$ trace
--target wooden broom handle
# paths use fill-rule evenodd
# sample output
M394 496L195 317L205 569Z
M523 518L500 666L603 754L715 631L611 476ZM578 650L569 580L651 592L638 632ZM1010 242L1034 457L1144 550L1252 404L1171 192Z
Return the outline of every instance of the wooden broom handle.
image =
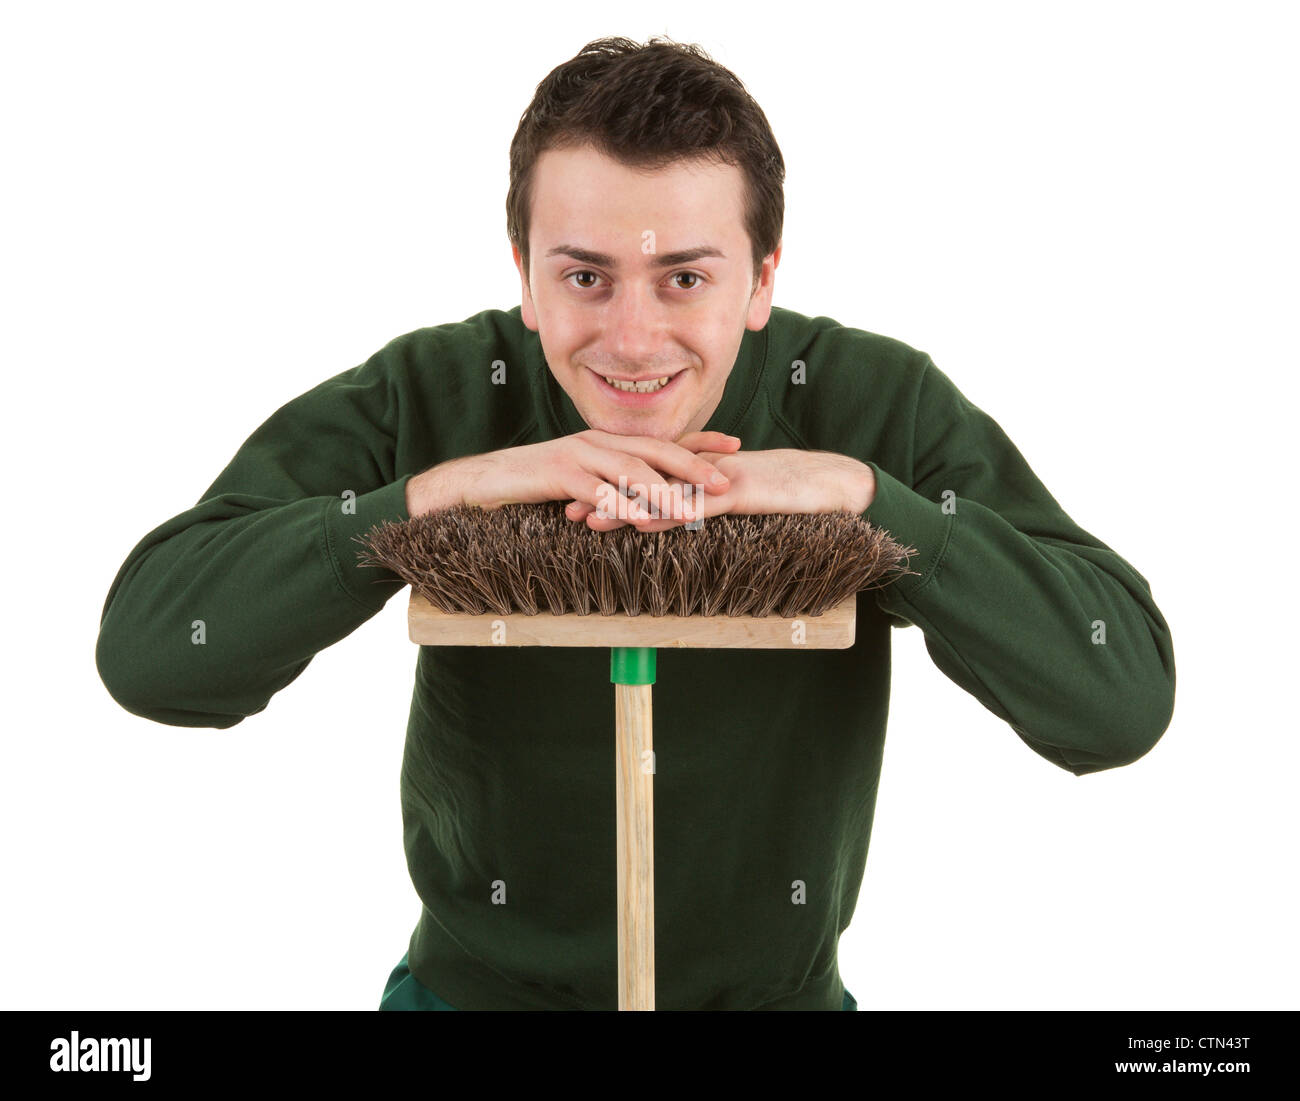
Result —
M654 675L654 650L649 650L649 683L619 683L636 677L624 675L615 680L616 742L616 816L618 960L618 1010L655 1010L653 797L652 686ZM618 669L617 649L613 668ZM644 668L645 658L643 652L639 656Z

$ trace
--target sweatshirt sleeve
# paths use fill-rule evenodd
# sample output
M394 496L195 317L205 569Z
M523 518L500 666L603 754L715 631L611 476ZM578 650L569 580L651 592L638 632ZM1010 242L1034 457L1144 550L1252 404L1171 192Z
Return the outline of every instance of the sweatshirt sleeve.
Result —
M877 592L880 609L922 629L928 652L941 671L1009 725L1034 751L1077 776L1127 764L1147 753L1169 725L1174 705L1175 671L1171 634L1144 578L1117 553L1078 526L1061 509L999 426L965 398L927 355L917 388L910 471L889 472L870 460L878 488L865 517L919 551L908 574Z
M110 695L130 713L169 725L226 728L264 709L273 695L297 678L317 652L341 639L374 615L403 584L395 574L377 567L359 568L352 537L385 520L406 520L405 475L395 470L395 398L382 351L360 366L325 381L276 410L248 439L196 505L155 528L132 549L113 581L102 612L96 651L97 670Z

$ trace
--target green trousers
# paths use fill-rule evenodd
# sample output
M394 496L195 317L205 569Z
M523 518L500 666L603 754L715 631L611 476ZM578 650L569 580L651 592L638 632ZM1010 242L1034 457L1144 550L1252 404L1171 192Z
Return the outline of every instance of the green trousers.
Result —
M422 1011L456 1011L455 1007L446 1002L418 981L408 969L408 953L404 955L389 977L379 1007L381 1011L403 1011L407 1010ZM857 1003L846 988L841 1009L857 1011Z

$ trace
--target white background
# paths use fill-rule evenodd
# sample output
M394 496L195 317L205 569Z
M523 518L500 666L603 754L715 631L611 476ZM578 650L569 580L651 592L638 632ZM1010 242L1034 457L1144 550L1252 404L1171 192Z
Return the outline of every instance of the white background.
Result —
M1172 629L1178 668L1177 711L1163 740L1139 763L1079 779L1043 760L932 665L917 629L896 632L894 697L874 832L857 915L841 942L841 974L863 1008L1297 1008L1296 776L1293 420L1297 233L1295 28L1286 4L1127 3L840 5L491 5L266 3L6 5L1 37L6 498L5 724L0 772L0 1006L7 1008L374 1008L420 912L402 849L398 778L415 652L405 636L404 595L314 663L262 713L226 731L170 728L125 713L100 684L93 657L102 603L119 565L145 532L193 505L251 431L277 407L409 330L519 303L504 225L508 143L538 81L592 39L609 34L697 42L741 78L767 113L788 164L787 217L775 303L895 337L923 350L1007 432L1066 511L1143 573Z

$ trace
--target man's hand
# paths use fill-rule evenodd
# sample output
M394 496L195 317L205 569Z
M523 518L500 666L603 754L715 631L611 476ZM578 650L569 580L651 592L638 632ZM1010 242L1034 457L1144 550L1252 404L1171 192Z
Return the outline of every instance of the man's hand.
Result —
M744 514L845 512L853 515L864 513L876 495L875 477L870 467L848 456L830 452L783 449L730 453L703 449L697 454L728 476L731 485L723 492L696 499L696 511L699 519L727 513ZM570 519L585 519L594 530L610 530L626 522L594 515L595 510L575 503L567 508ZM667 518L635 524L639 531L658 531L683 524L685 520Z
M638 523L651 520L651 494L667 496L669 483L703 485L707 494L722 494L730 485L715 465L695 452L710 447L722 456L739 446L738 438L715 432L693 433L683 438L690 446L648 437L615 435L591 429L550 441L460 458L440 465L407 480L406 506L410 517L458 504L495 508L508 503L532 503L570 499L593 511L618 499L620 477L631 493L624 507L629 518Z
M655 532L682 525L702 516L699 493L693 487L703 483L706 492L720 496L730 485L729 480L721 485L712 485L707 481L692 481L675 478L660 478L650 509L645 510L645 515L637 515L626 509L622 518L610 514L610 502L619 510L621 503L607 496L601 506L575 500L566 507L566 515L573 521L585 520L593 530L606 531L629 524L644 532ZM741 442L739 438L718 432L701 432L686 433L676 441L676 445L689 451L721 473L715 457L726 457L737 451ZM674 512L681 505L687 505L686 511Z

